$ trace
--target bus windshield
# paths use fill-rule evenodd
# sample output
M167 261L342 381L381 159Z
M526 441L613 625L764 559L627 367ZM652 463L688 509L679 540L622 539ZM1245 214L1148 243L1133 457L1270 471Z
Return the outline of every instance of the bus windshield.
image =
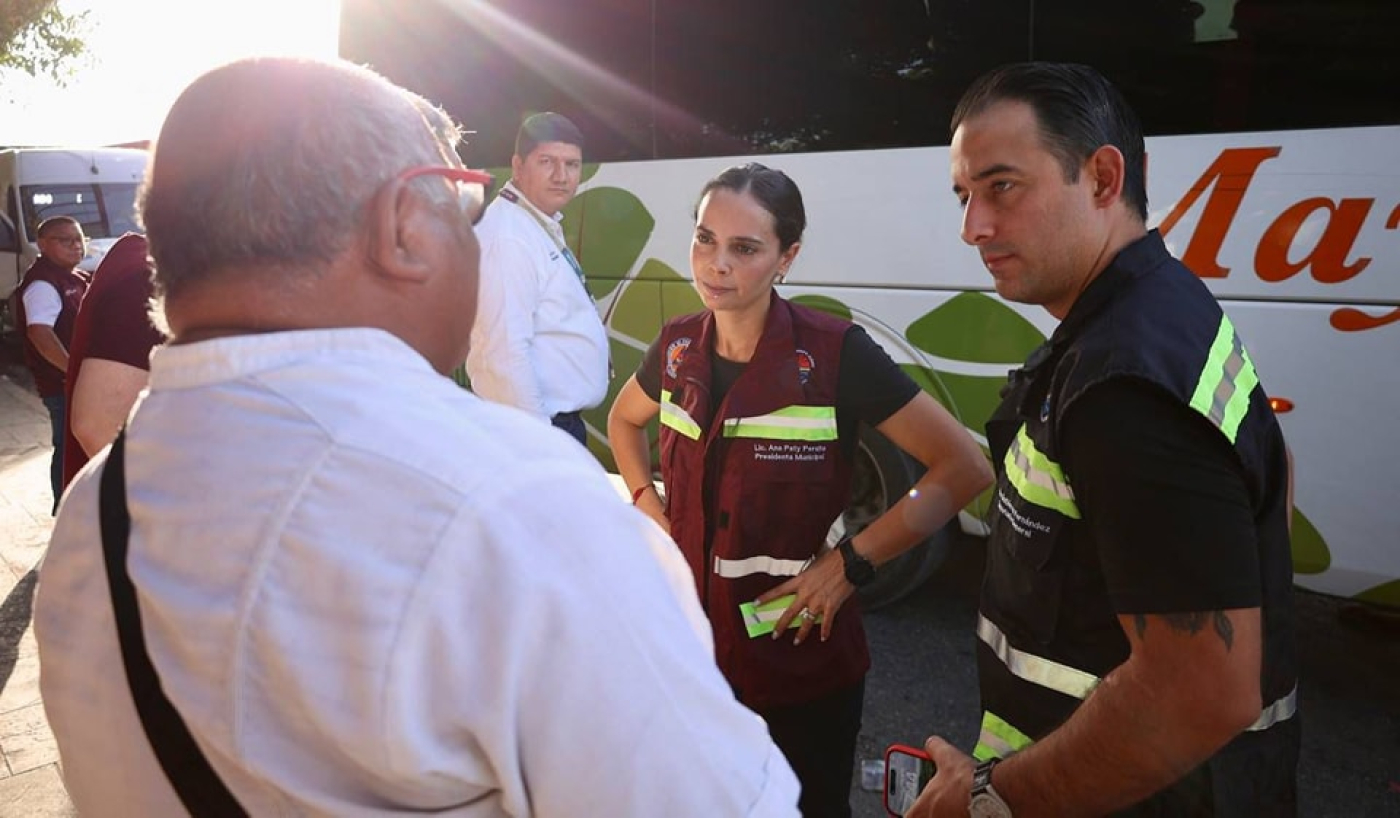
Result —
M135 205L138 185L134 183L91 183L87 184L36 184L21 187L21 200L29 236L34 236L38 224L53 216L70 216L78 220L85 235L92 239L116 238L127 232L138 230Z

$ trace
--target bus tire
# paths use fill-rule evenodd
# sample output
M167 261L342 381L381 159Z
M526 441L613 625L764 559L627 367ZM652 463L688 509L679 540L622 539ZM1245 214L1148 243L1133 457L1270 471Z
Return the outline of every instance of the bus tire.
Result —
M925 468L874 429L861 424L853 471L851 499L846 510L833 528L840 526L843 533L857 533L901 499L922 475ZM873 610L894 603L922 585L943 562L949 550L951 539L946 526L879 568L872 581L857 591L863 610Z

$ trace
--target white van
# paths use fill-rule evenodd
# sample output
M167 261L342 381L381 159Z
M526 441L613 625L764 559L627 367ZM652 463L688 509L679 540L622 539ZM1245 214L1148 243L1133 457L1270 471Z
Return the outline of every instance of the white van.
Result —
M87 255L79 267L92 270L114 241L126 232L137 230L135 199L148 162L148 151L128 148L50 148L0 149L0 193L5 197L0 212L0 301L7 300L38 253L34 233L39 223L52 216L69 215L78 220L90 242Z

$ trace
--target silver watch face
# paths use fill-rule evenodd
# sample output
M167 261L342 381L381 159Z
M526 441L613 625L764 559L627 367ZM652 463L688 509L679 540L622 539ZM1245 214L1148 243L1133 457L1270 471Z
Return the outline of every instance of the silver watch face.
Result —
M983 792L972 796L969 810L971 818L1014 818L1008 806L993 792Z

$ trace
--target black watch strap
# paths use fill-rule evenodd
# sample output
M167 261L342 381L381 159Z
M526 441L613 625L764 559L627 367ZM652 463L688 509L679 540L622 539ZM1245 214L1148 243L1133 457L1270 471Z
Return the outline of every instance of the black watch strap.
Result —
M992 758L978 764L974 769L972 783L972 791L975 795L979 790L984 791L991 785L992 770L1000 762L1001 758Z
M860 587L867 584L875 578L875 567L872 562L855 551L852 537L849 535L842 538L836 546L843 559L845 577L853 586Z

